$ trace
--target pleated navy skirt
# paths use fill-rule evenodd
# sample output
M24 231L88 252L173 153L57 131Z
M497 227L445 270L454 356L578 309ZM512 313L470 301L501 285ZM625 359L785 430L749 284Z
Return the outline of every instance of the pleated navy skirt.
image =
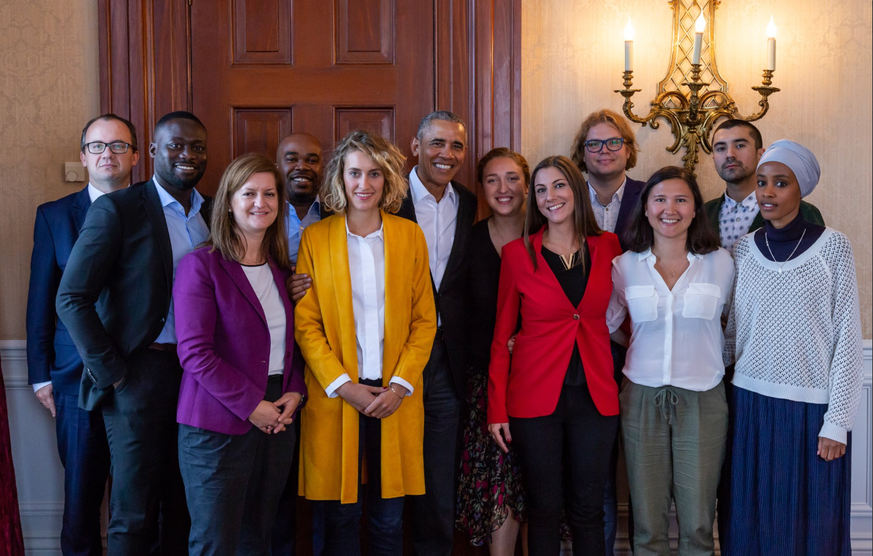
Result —
M790 555L795 556L850 556L850 494L851 438L850 433L845 456L828 463L816 454L819 433L827 406L772 398L734 387L730 415L732 437L729 502L723 506L728 509L726 538L721 539L722 555L729 556Z

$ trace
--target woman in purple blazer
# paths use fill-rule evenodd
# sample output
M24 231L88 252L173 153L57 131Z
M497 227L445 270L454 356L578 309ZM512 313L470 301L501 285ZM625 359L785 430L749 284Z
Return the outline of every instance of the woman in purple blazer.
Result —
M184 370L178 404L180 466L192 523L189 539L189 554L268 554L275 513L291 467L296 437L291 423L305 396L302 359L294 346L293 307L284 285L290 268L284 222L286 204L281 176L273 163L264 156L251 154L235 159L222 176L213 206L210 237L206 245L185 256L178 265L174 286L174 297L179 358Z

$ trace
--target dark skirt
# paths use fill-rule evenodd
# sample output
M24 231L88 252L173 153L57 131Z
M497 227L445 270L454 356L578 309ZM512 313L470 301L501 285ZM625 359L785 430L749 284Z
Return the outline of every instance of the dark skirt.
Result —
M503 525L511 509L516 519L524 520L524 499L517 457L512 450L505 455L487 431L487 373L478 373L470 377L468 406L469 410L465 424L457 505L457 528L469 535L471 544L478 546L490 541L491 534Z
M729 556L786 555L799 556L850 556L850 494L851 438L850 433L845 456L828 463L816 455L819 432L828 406L771 398L734 386L730 416L732 435L730 489L726 520L728 524L726 537L721 540L722 555Z

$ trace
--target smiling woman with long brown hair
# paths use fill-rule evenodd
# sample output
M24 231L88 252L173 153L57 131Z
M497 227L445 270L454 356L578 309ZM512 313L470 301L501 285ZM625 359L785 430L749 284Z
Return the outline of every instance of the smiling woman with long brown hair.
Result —
M621 251L616 235L598 229L584 179L576 166L564 156L552 156L539 163L532 175L524 237L504 245L497 302L498 309L489 369L488 408L489 432L505 452L510 441L520 457L528 514L530 555L556 555L560 550L561 534L559 524L564 507L573 537L574 555L604 554L603 495L618 424L618 389L614 377L605 312L612 287L611 262ZM511 359L507 342L518 332Z

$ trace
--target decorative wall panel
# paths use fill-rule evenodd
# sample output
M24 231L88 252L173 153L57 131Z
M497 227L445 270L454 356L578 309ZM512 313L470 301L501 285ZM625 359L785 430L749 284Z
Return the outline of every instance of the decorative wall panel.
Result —
M232 28L233 36L233 64L292 64L292 0L233 0Z
M336 107L335 112L335 131L334 142L338 141L354 130L361 129L379 134L394 142L394 108L346 107Z
M395 51L395 13L394 0L335 0L336 22L335 28L336 64L393 64ZM423 32L429 33L428 29Z
M292 132L292 109L264 109L234 108L233 159L248 152L258 152L266 154L274 160L279 141Z

